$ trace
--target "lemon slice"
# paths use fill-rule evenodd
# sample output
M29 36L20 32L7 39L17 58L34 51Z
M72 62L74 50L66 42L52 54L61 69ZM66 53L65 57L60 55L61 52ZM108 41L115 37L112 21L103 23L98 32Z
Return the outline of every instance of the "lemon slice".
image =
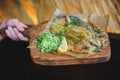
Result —
M67 42L65 37L64 36L60 45L57 50L58 53L62 53L67 51L68 47Z

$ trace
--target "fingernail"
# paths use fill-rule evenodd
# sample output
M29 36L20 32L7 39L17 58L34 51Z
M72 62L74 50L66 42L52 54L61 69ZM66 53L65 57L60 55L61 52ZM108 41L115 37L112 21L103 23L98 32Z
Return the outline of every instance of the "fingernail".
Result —
M29 27L25 25L25 28L27 28Z
M29 39L27 38L25 38L24 41L29 41Z
M20 28L20 31L24 31L25 29L24 28Z

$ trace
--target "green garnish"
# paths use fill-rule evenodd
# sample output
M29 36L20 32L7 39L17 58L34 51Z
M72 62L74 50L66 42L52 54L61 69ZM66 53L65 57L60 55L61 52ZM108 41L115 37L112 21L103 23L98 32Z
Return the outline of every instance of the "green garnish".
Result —
M65 31L60 30L59 33L59 35L64 36L65 35Z
M53 22L55 23L55 18L53 18L52 21Z
M56 51L59 46L61 42L63 37L61 36L57 36L54 34L50 32L47 32L43 33L38 37L37 46L40 51L44 53L47 52L52 52Z
M70 20L71 21L65 24L65 26L68 26L79 25L78 23L83 22L83 21L79 19L79 17L71 15L69 15Z
M66 26L71 26L75 25L73 21L69 22L63 25Z

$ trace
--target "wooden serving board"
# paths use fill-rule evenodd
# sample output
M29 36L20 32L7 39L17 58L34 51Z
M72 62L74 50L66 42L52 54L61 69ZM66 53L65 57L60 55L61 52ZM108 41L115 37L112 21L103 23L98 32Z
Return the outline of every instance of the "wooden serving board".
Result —
M38 47L30 48L30 54L32 59L34 63L42 65L50 66L63 65L69 65L84 64L90 64L101 63L109 61L111 55L111 51L110 44L107 44L109 45L105 48L104 49L102 52L99 52L95 54L90 55L86 54L82 54L79 56L82 56L82 58L77 58L71 56L60 54L53 54L47 53L49 54L45 53L47 54L41 54L41 52L36 48ZM40 24L35 27L31 28L31 31L29 28L28 32L30 36L30 41L29 45L30 44L34 46L36 46L36 45L31 43L33 40L37 39L37 38L42 31L44 29L47 22L44 22ZM83 58L84 57L85 55L85 58Z
M44 65L54 66L59 65L68 65L83 64L90 64L101 63L109 61L109 60L111 56L111 52L110 43L108 39L108 46L105 47L102 51L95 54L79 54L79 58L74 57L66 55L60 54L49 54L51 53L41 54L41 53L36 46L36 44L33 44L31 43L32 41L37 39L39 35L44 29L48 21L44 21L46 22L41 23L38 25L34 27L31 27L26 30L24 31L26 32L23 32L24 35L30 38L29 44L35 47L33 48L30 47L30 54L33 61L34 62L37 64ZM108 16L101 16L97 17L99 16L89 15L85 15L83 14L78 16L82 19L86 19L90 18L90 19L101 27L103 28L101 29L107 30L108 20ZM1 31L0 29L0 34L5 37L6 37L5 31L3 28Z

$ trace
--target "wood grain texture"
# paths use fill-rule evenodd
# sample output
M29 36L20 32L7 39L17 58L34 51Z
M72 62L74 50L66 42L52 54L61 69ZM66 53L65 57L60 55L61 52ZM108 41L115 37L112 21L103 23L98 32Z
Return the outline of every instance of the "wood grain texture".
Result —
M62 12L69 13L73 13L90 14L94 14L99 16L108 15L110 16L109 19L108 25L107 32L112 33L119 33L120 35L120 0L48 0L50 1L46 0L0 0L0 22L1 22L7 19L13 18L17 18L21 21L27 25L36 25L42 22L50 19L50 17L56 9L57 8L59 8Z
M34 63L41 65L53 66L60 65L69 65L84 64L89 64L102 63L106 62L110 59L110 55L111 51L110 50L110 46L107 46L102 52L94 54L95 55L90 55L86 58L77 58L70 56L66 55L62 55L50 54L41 54L39 50L35 49L31 49L30 52L31 50L31 57Z
M100 52L98 52L94 54L78 54L77 53L78 57L74 57L69 55L69 56L64 54L60 54L46 53L44 54L39 51L35 43L31 43L35 40L37 40L38 37L42 32L45 28L48 21L45 21L39 24L34 27L30 27L23 32L23 34L29 38L30 38L29 45L29 46L33 46L28 48L30 48L30 54L33 61L34 62L37 64L44 65L54 66L59 65L68 65L83 64L92 64L105 62L109 61L109 60L111 56L111 51L109 39L108 39L107 43L109 44ZM98 16L92 15L78 14L81 19L88 19L88 18L92 20L92 21L98 25L103 29L106 31L108 23L108 16ZM2 30L0 30L0 34L6 35L4 31L4 29ZM66 52L72 55L74 53L68 52Z
M75 57L62 54L58 54L46 53L44 54L40 52L36 46L36 44L32 44L31 42L34 40L36 40L39 35L44 29L47 23L48 22L44 22L40 24L33 28L30 33L30 42L29 44L33 46L33 48L30 48L30 54L33 61L35 63L40 65L51 66L67 65L71 65L84 64L90 64L103 63L109 61L109 60L111 56L111 52L110 43L108 39L108 45L100 52L98 52L94 54L79 54L79 58L77 58ZM99 19L98 24L99 22L103 21L104 23L104 20L99 21L101 20L100 19L100 17L99 17L95 19ZM108 20L105 19L106 21L104 25L105 25L104 27L106 26ZM95 20L94 18L93 21ZM101 25L103 25L102 23ZM97 24L97 21L96 22Z

